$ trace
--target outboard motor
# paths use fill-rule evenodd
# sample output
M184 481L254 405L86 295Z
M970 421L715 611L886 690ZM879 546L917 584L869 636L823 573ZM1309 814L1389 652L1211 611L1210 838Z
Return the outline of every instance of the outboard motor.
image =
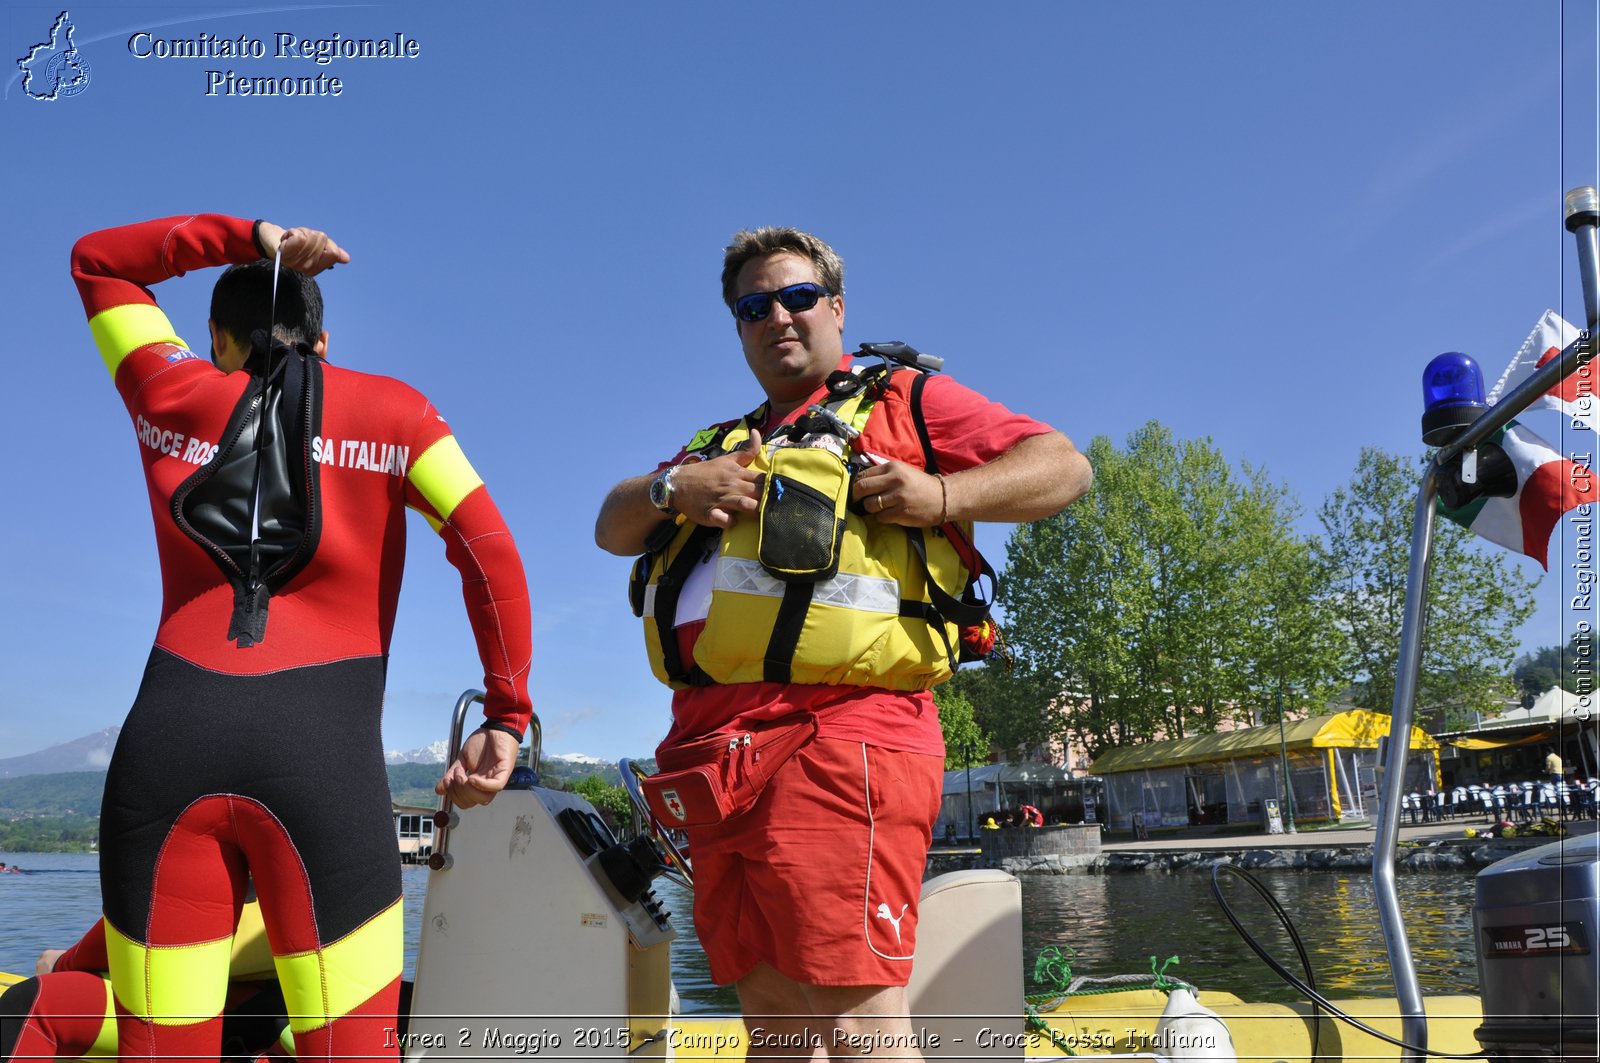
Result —
M1591 834L1538 847L1495 863L1477 875L1474 919L1484 1021L1474 1033L1492 1059L1556 1058L1597 1061L1600 1001L1600 834Z

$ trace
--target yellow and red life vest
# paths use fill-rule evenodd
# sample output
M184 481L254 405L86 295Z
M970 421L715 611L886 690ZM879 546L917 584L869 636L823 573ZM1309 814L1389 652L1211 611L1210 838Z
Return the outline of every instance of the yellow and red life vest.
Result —
M829 490L826 481L844 467L844 460L825 447L800 447L802 429L765 444L749 467L768 475L761 513L724 531L684 521L663 526L659 543L636 564L632 590L636 615L641 615L653 674L670 687L756 682L868 686L905 691L925 690L950 677L960 658L960 627L983 622L991 603L975 599L978 576L994 576L972 546L971 526L962 522L924 530L882 523ZM935 472L919 406L924 373L878 367L859 373L835 373L824 408L860 433L854 451L898 460ZM790 484L821 481L824 495L837 498L836 570L820 579L790 576L763 554L763 518L779 496L774 476ZM765 406L735 424L698 432L686 449L692 456L709 459L739 448L765 416ZM693 665L686 665L679 650L676 627L703 618L706 624L693 645ZM849 475L844 475L843 496L849 495Z

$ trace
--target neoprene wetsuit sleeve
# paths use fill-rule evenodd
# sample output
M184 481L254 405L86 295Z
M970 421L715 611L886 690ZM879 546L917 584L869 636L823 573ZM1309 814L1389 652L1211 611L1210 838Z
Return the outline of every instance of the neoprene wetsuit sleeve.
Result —
M167 343L185 347L147 287L194 269L254 261L262 257L253 236L254 222L213 213L159 219L95 232L80 239L72 250L72 273L87 314L94 339L109 372L115 376L125 357L151 343Z
M444 434L423 448L407 472L407 505L418 510L445 541L447 559L461 573L465 603L485 673L485 715L488 721L512 726L519 734L525 733L532 711L528 685L531 660L531 614L525 573L518 551L501 513L452 434ZM429 407L429 420L442 427L445 422Z

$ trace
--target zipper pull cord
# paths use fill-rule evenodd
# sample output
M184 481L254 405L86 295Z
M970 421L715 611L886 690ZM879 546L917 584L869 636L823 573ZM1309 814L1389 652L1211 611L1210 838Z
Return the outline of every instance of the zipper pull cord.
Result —
M251 542L246 588L252 595L260 584L259 552L261 541L259 519L262 449L268 410L267 393L272 373L273 341L275 329L276 303L281 265L281 239L274 253L271 298L266 344L265 362L259 386L259 396L255 413L256 433L253 442L254 464L250 505Z

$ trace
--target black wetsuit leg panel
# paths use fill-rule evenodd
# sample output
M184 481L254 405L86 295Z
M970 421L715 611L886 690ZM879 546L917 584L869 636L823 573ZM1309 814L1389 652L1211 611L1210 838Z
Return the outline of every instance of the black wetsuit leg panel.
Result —
M382 752L380 725L385 664L382 657L366 657L248 677L207 671L158 649L152 652L137 699L121 733L108 776L102 810L102 885L110 925L143 942L155 901L153 887L169 834L186 809L210 795L231 795L257 804L284 828L304 869L316 939L323 945L341 938L393 903L401 894L400 869ZM287 868L252 868L265 910L277 906L267 883ZM247 832L233 843L248 863L251 840ZM238 887L218 883L219 891Z

